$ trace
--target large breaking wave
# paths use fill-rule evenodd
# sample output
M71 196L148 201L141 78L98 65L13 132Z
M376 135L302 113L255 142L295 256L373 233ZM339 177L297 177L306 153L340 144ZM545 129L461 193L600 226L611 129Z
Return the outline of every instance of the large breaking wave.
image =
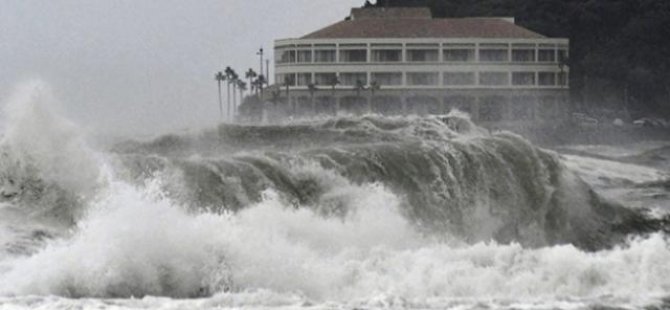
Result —
M369 184L379 184L396 195L405 218L421 231L436 236L455 236L467 242L494 240L505 243L516 242L533 247L570 243L582 248L594 250L620 242L624 233L633 228L629 224L642 222L638 215L622 207L604 201L562 164L558 155L535 147L521 137L507 132L489 134L459 114L442 117L388 119L376 117L344 118L308 124L271 127L223 126L216 132L197 137L166 136L149 143L129 143L116 149L130 174L140 179L159 174L177 176L179 184L170 184L172 196L184 204L215 211L238 210L259 201L264 190L275 189L286 204L296 208L307 207L327 215L342 215L347 213L351 198L348 191L353 187Z
M519 136L505 132L490 133L472 124L466 116L456 113L441 117L349 117L275 126L224 126L197 135L167 136L148 142L125 142L104 153L89 149L73 126L44 107L49 94L38 83L19 91L3 138L0 164L3 200L0 224L0 296L48 295L106 298L154 295L179 298L213 296L209 302L226 305L285 304L332 301L368 305L408 304L415 307L462 298L550 300L608 297L630 301L640 297L663 297L670 288L670 249L663 233L642 234L660 230L660 223L614 203L605 201L563 164L559 155L536 147Z

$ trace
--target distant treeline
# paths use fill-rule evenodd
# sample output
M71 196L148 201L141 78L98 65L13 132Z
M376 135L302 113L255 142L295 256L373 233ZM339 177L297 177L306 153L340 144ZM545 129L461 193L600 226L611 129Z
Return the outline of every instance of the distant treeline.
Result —
M430 7L435 17L500 16L515 16L518 24L550 37L566 37L572 40L569 63L571 70L571 85L574 102L579 109L608 108L645 113L660 113L670 117L670 0L378 0L376 4L366 2L365 6L378 6L401 7L424 6Z

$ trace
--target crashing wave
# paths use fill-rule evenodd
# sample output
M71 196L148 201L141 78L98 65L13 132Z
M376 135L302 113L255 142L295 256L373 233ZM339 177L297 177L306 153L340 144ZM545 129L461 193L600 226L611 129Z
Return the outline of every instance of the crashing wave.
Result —
M314 206L326 214L344 214L347 210L346 198L334 200L326 194L343 185L334 175L357 185L380 183L402 198L402 212L421 230L429 234L454 235L471 242L494 240L505 243L516 242L533 247L569 243L591 251L624 241L627 232L649 229L639 214L602 199L563 164L558 154L535 147L522 137L508 132L489 133L473 124L463 115L453 114L440 117L387 118L370 116L354 118L342 118L303 124L275 126L221 126L218 134L191 138L181 137L179 145L208 145L209 149L246 150L227 155L213 153L208 156L181 156L177 149L156 148L158 140L117 151L134 177L140 179L159 174L171 176L172 182L169 192L182 203L206 210L235 211L259 201L264 190L275 189L287 203L295 207Z
M602 198L565 166L560 155L535 147L522 137L506 132L488 133L460 113L433 117L347 117L276 126L225 125L199 135L170 135L148 142L126 142L101 159L84 145L77 130L45 108L45 96L33 86L20 96L1 144L0 169L5 205L69 224L65 235L35 234L30 221L21 227L26 233L16 240L0 240L0 245L21 252L6 259L0 250L0 296L53 295L78 298L109 298L155 296L182 298L210 296L212 305L265 305L273 300L288 306L336 301L362 307L404 305L410 307L453 304L453 298L499 300L514 298L544 300L588 299L610 294L627 301L640 295L654 299L670 289L669 248L664 234L653 234L645 238L628 238L628 234L658 230L660 224Z
M0 140L0 199L19 203L24 208L36 215L46 215L57 218L63 221L73 223L81 210L84 201L92 196L100 182L101 173L98 161L82 140L81 134L77 128L51 110L54 102L47 87L42 82L32 82L21 86L9 101L5 110L7 125Z

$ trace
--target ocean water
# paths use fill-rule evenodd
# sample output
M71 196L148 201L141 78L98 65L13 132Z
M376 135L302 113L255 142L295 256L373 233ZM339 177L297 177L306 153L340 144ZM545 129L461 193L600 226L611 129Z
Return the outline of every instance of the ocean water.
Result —
M111 147L92 147L80 129L50 109L52 98L44 83L30 83L20 88L8 103L0 151L0 309L225 309L229 308L278 309L661 309L670 307L670 244L666 235L668 210L667 186L670 176L661 166L608 158L561 154L536 147L522 137L508 132L489 133L458 112L438 117L344 117L271 126L225 125L195 134L162 136L148 142L128 139Z

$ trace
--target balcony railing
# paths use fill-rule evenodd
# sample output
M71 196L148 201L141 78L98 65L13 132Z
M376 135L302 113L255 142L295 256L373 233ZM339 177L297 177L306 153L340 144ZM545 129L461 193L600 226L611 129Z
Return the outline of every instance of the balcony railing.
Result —
M340 45L334 44L324 47L318 44L313 45L312 48L300 47L275 47L275 61L278 66L296 65L331 64L359 64L363 63L374 64L455 64L459 63L496 64L557 64L562 63L569 57L568 46L559 44L524 44L478 43L476 44L443 44L435 47L425 48L412 47L408 45L380 46L373 44Z

